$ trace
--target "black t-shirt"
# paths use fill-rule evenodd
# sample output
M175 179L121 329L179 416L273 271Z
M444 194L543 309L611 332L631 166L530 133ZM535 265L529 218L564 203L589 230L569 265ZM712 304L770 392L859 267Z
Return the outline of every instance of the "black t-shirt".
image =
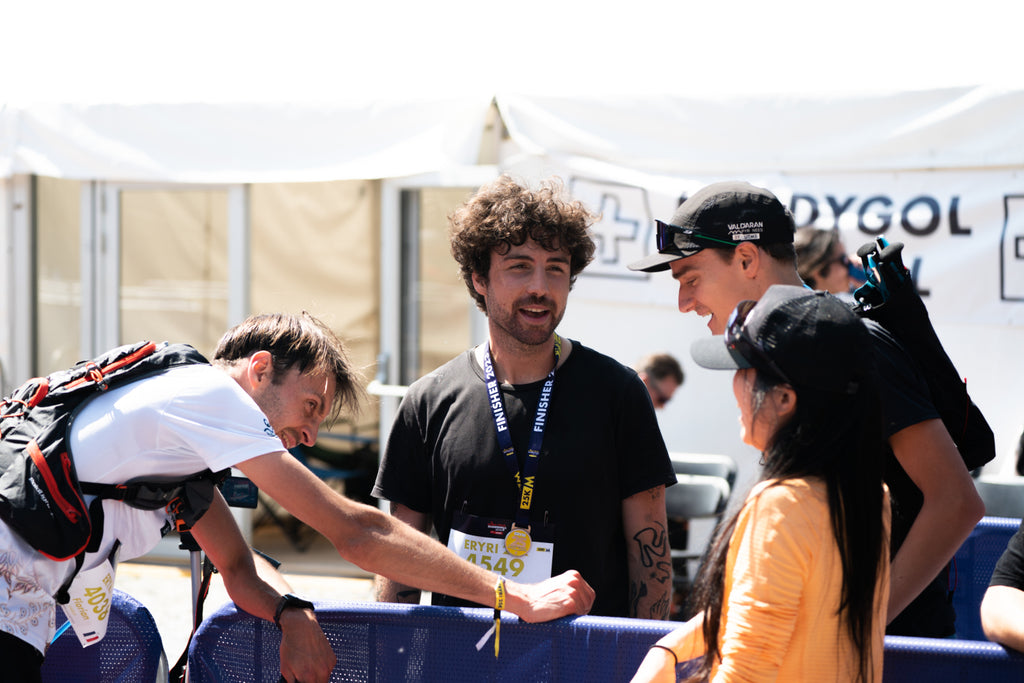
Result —
M576 568L597 592L591 615L627 616L629 582L622 514L622 499L654 487L675 483L675 477L646 388L633 370L574 341L570 355L556 372L531 505L531 518L533 525L554 525L553 575ZM413 384L403 400L388 439L373 494L417 511L431 514L439 540L447 545L454 512L512 519L519 504L519 490L498 444L482 370L469 350ZM501 386L501 393L521 468L543 381L521 386ZM434 604L467 604L436 593Z
M1006 549L1000 557L995 566L990 581L989 586L1007 586L1024 591L1024 520L1021 525L1009 541Z
M865 320L874 342L874 349L880 375L883 412L886 424L886 436L890 437L903 429L927 420L939 418L920 368L913 358L889 332L872 320ZM952 606L947 566L922 592L886 629L886 634L929 637L948 637L955 632L955 612ZM922 493L904 470L890 448L885 465L885 479L890 490L892 506L891 556L895 556L921 509L923 502Z

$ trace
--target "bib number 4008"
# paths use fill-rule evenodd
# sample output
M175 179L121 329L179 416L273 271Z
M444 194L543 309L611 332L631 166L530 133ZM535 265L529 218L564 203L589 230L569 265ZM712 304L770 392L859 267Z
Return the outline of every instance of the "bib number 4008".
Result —
M495 558L491 556L482 554L478 556L475 552L466 557L467 561L482 567L490 571L506 576L511 572L512 577L518 576L522 571L525 565L522 559L514 558L510 560L505 557L499 557Z

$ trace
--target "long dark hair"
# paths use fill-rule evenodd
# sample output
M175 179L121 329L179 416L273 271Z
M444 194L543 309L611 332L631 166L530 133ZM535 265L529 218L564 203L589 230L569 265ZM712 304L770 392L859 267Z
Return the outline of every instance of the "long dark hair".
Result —
M838 611L859 654L858 681L870 681L877 576L888 560L882 509L884 496L882 483L885 440L876 373L867 349L864 358L849 360L866 364L855 394L847 394L794 387L797 397L794 415L777 429L764 453L765 466L758 481L772 480L775 485L794 478L817 477L826 484L831 526L841 559L843 583ZM726 562L730 540L743 505L735 505L717 529L696 582L694 608L704 611L703 629L707 650L694 680L704 680L720 656L719 636L724 594ZM758 371L752 397L756 414L769 390L783 381Z

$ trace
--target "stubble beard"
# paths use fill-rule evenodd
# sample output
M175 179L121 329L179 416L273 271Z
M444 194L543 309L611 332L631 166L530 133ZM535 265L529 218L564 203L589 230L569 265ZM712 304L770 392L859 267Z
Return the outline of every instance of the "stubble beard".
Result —
M532 299L525 302L517 300L510 311L503 309L499 311L499 315L495 316L493 311L489 313L490 321L502 334L505 338L523 347L533 347L543 345L550 341L564 314L564 309L559 312L549 299ZM531 304L544 305L552 315L550 323L542 327L523 324L516 311Z

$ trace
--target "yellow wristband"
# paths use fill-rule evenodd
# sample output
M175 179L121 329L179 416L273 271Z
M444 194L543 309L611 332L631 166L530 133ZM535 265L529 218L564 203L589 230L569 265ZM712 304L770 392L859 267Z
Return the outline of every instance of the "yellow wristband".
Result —
M494 645L495 657L498 658L499 649L500 627L500 615L505 606L506 595L505 590L505 583L503 577L499 577L498 581L495 587L495 599L494 620L495 624L494 641Z

